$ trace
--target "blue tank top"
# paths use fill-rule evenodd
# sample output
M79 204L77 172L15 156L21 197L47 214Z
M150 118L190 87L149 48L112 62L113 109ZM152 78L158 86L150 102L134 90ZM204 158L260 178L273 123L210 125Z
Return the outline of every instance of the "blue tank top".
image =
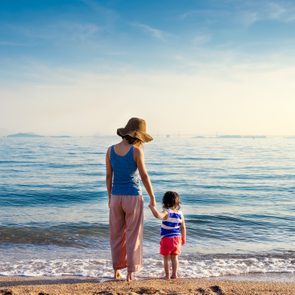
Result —
M133 195L135 196L142 195L142 192L136 163L133 156L134 151L134 147L132 145L126 155L123 156L117 155L112 145L110 153L110 159L113 172L112 195Z

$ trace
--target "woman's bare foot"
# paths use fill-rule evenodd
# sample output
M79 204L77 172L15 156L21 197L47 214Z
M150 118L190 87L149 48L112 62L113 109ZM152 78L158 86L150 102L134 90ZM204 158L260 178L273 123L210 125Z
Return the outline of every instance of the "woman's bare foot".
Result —
M127 279L126 277L127 282L129 282L133 280L133 272L128 272L127 275Z
M115 270L114 273L114 279L117 280L122 280L123 278L121 274L121 271L119 270Z

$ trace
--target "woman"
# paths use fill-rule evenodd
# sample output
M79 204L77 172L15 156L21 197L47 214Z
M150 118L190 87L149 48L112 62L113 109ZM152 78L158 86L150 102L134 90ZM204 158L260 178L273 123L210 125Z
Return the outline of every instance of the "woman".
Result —
M116 133L123 138L121 142L108 148L106 156L106 183L108 194L108 200L110 211L110 241L115 279L122 279L120 270L127 267L127 281L133 280L133 272L140 270L142 265L143 245L143 200L138 171L146 190L150 198L150 205L155 207L155 198L151 182L144 163L144 154L142 148L144 142L148 142L153 139L146 131L146 124L144 120L139 118L131 118L128 122L125 128L119 128Z

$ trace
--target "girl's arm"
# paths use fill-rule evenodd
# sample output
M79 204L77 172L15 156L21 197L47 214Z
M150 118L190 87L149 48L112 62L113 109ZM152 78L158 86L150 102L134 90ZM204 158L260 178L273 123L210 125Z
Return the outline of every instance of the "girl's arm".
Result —
M182 213L182 217L181 230L182 240L182 244L183 246L186 242L186 227L184 217Z
M149 207L151 210L154 216L155 217L163 220L167 219L168 213L169 212L165 211L159 212L156 208L156 207L149 205Z
M109 148L106 154L106 186L108 193L108 205L110 209L111 192L112 190L112 181L113 173L110 160L110 148Z
M142 150L142 149L135 147L134 146L135 150L134 156L137 166L141 179L148 194L150 198L150 206L155 206L156 203L152 185L148 174L145 166L144 159L144 154Z

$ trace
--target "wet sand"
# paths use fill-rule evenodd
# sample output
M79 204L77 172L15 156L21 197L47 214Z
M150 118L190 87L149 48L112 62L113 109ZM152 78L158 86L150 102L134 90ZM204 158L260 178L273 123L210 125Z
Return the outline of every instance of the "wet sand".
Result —
M101 282L101 280L92 278L63 278L27 277L0 277L0 294L12 295L27 294L37 295L56 294L73 294L82 295L90 294L119 295L128 294L132 295L141 294L171 294L169 295L184 294L213 295L256 295L258 294L295 295L295 283L279 282L234 281L226 280L200 279L180 279L167 281L160 279L150 279L136 280L130 283L123 281L109 281Z

